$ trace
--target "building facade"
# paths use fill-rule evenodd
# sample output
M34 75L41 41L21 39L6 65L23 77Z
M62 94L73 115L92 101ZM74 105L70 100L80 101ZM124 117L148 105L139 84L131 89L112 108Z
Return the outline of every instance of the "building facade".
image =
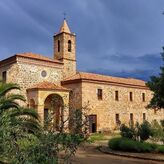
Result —
M38 54L28 53L17 54L1 61L0 62L0 74L3 81L8 82L17 83L21 88L20 93L26 97L27 103L23 105L35 108L39 114L42 120L46 119L47 115L50 110L54 110L54 117L57 129L61 118L65 118L70 114L72 110L77 109L85 110L85 108L88 108L89 130L92 133L99 131L110 131L118 128L120 124L125 123L125 124L134 123L137 121L141 123L145 120L151 121L155 119L158 121L164 119L164 110L147 109L146 107L149 103L152 97L152 93L142 80L127 78L121 78L83 72L77 72L76 67L76 35L70 31L70 30L65 19L58 33L54 37L54 55L53 59ZM53 104L51 103L54 99L57 101ZM61 109L65 107L65 111Z

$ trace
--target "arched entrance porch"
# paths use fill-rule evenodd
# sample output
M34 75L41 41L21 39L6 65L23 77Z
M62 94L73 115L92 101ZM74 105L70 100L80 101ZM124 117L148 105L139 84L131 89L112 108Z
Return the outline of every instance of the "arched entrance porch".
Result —
M63 130L61 129L62 127L63 122L64 108L64 103L63 99L60 95L56 94L51 94L47 96L44 102L44 124L48 126L54 130L54 129L58 131L59 130Z

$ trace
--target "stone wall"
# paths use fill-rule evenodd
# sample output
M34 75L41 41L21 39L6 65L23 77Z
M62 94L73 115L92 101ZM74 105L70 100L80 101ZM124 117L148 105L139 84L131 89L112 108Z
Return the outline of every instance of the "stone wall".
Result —
M69 96L70 94L70 99L69 106L70 104L70 109L81 109L82 107L82 89L81 85L82 87L81 83L74 83L72 84L68 84L62 85L65 87L71 90Z
M1 67L0 72L1 76L3 71L7 71L7 83L11 82L14 83L18 83L21 88L21 94L23 94L26 98L26 89L30 88L37 84L38 83L45 81L51 82L55 83L59 85L63 75L62 72L63 65L59 65L54 63L50 63L43 61L39 61L31 59L25 58L18 58L16 63L9 65L8 65ZM46 71L46 75L44 78L42 75L42 71Z
M133 88L127 87L116 86L112 85L95 83L83 82L82 85L82 105L83 107L86 103L90 103L89 104L90 109L91 107L90 114L94 114L97 115L97 130L100 131L106 131L116 129L117 126L116 121L116 114L119 114L119 116L121 123L129 124L130 118L130 113L133 113L134 121L134 122L138 121L139 123L143 122L143 114L144 112L146 116L146 120L150 122L155 119L158 120L164 119L164 110L158 111L155 113L153 109L147 109L145 108L149 102L153 94L149 91L151 90ZM103 95L102 100L98 100L97 93L97 89L102 89ZM118 91L119 95L119 101L115 100L115 91ZM133 96L133 101L130 101L129 96L129 92L132 92ZM143 102L142 95L142 93L145 93L145 102Z

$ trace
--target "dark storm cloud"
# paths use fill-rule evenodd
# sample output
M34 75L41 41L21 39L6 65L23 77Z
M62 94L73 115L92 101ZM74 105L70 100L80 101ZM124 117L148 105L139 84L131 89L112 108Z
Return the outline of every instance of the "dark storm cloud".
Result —
M150 69L155 67L155 72L157 72L160 64L161 64L159 52L164 44L164 16L161 14L164 9L164 0L91 0L47 0L30 0L26 1L20 0L6 0L0 2L0 60L18 52L31 52L43 54L52 58L53 48L52 37L54 33L58 31L63 18L62 13L66 11L68 22L72 31L77 34L77 50L78 68L81 70L108 70L114 73L120 72L123 75L129 72L133 72L132 74L138 78L137 74L144 72L148 75L153 71Z
M118 76L127 77L137 78L145 80L149 80L150 78L150 76L157 75L159 74L160 67L158 67L163 65L163 62L160 53L156 54L148 54L143 56L135 57L128 55L119 54L115 55L101 57L100 60L101 61L111 61L112 65L108 62L109 66L108 65L108 69L88 69L87 71L95 73L99 73L101 74ZM119 68L114 68L115 66Z

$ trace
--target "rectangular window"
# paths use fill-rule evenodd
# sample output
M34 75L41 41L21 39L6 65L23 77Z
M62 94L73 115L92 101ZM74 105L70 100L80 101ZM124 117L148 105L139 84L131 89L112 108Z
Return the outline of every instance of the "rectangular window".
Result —
M5 83L7 79L7 72L5 71L3 72L2 73L2 81Z
M115 100L118 101L119 101L119 98L118 91L115 91Z
M60 52L60 40L58 40L58 52Z
M147 120L146 119L146 113L143 113L143 121Z
M145 93L142 93L142 101L145 102Z
M133 121L133 113L130 113L130 121Z
M129 96L130 101L133 101L133 93L131 92L130 91Z
M97 94L98 100L102 100L102 89L97 89Z
M119 125L120 125L120 121L119 114L116 114L115 116L116 124Z

